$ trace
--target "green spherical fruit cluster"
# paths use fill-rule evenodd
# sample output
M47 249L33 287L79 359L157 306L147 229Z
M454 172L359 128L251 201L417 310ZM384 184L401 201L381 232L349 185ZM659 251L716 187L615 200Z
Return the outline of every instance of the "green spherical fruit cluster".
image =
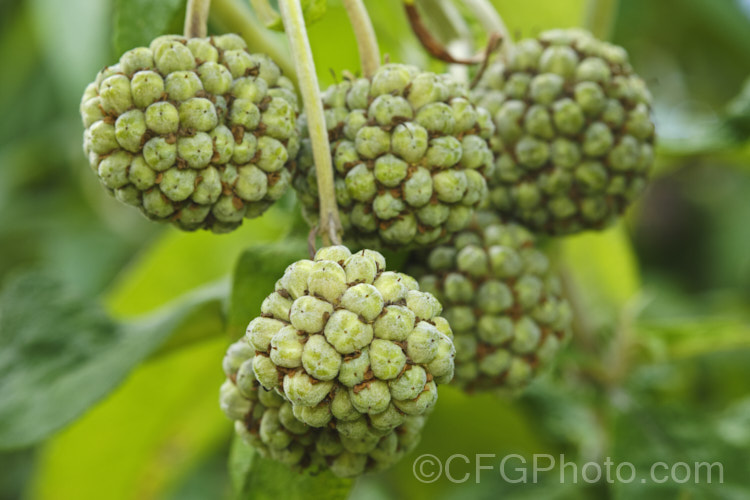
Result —
M268 56L249 53L243 40L237 35L229 34L202 39L168 35L157 38L147 47L136 48L123 54L118 64L105 68L85 90L80 107L84 127L84 151L103 185L119 200L139 208L149 219L172 222L186 231L203 228L222 233L238 227L244 218L257 217L285 192L291 181L290 161L299 150L298 105L293 85Z
M381 470L388 467L414 448L418 443L425 420L424 416L404 415L400 424L388 431L369 432L358 422L344 424L340 428L324 427L313 427L297 418L293 405L282 397L278 391L265 389L256 379L253 368L254 348L244 339L230 346L224 359L223 366L227 379L220 389L220 405L225 414L234 421L237 434L256 449L262 456L274 459L298 470L318 471L326 467L339 477L354 477L366 472Z
M247 329L246 340L255 354L252 363L254 378L267 390L275 390L289 402L295 418L310 427L333 430L325 434L353 458L357 473L362 472L384 439L393 440L390 436L412 416L426 416L437 400L437 385L450 382L454 373L452 333L448 322L439 315L443 307L431 294L420 291L417 281L404 274L386 271L384 257L378 252L365 250L352 254L344 245L321 248L312 260L301 260L289 266L272 293L262 302L261 316L252 320ZM384 456L374 460L388 464L404 455L397 446L389 458Z
M334 167L336 196L346 234L366 247L376 248L430 245L467 226L476 207L486 197L487 187L483 171L493 163L488 141L495 128L487 112L470 103L467 89L447 75L438 75L403 64L385 64L369 79L347 80L332 86L325 93L323 99ZM314 219L317 213L318 190L309 141L303 141L294 182L307 215Z
M526 39L516 44L506 62L497 62L490 66L473 94L474 101L491 112L497 128L491 144L496 158L488 179L491 205L502 214L520 222L533 230L550 234L569 234L588 229L602 229L615 220L645 188L649 171L653 163L654 125L651 118L651 96L643 80L633 73L625 49L596 39L585 31L573 29L543 32L537 39Z
M495 215L480 212L470 230L455 235L451 243L431 249L426 255L414 255L411 273L419 279L420 288L435 295L445 307L444 314L455 334L456 362L454 384L468 390L519 389L527 384L555 355L568 333L571 317L569 306L561 295L560 284L550 271L550 264L544 253L535 247L533 234L518 224L502 224Z

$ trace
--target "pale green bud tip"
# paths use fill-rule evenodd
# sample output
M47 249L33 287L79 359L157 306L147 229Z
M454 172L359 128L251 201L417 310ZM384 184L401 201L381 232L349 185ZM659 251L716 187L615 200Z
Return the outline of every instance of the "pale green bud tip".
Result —
M433 295L420 291L418 281L405 274L386 271L383 255L370 249L352 253L343 245L320 248L313 260L303 260L290 265L261 305L262 315L250 321L244 338L230 348L224 361L224 369L230 379L222 390L222 407L231 418L242 419L244 425L239 432L251 442L260 442L272 458L293 464L312 462L315 456L327 458L322 462L329 465L345 452L367 457L366 470L378 470L395 462L416 442L420 427L406 417L426 414L437 400L437 383L448 383L453 375L455 350L449 323L439 315L443 307Z

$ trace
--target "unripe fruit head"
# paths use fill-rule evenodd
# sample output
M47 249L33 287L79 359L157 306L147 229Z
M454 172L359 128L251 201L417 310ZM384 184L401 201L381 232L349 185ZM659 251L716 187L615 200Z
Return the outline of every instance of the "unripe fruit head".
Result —
M493 214L479 212L471 229L454 235L452 243L437 247L425 254L414 255L411 272L419 279L421 288L437 297L444 306L443 312L455 335L455 371L454 384L470 391L522 388L550 363L568 334L571 318L570 308L561 294L559 283L551 271L547 257L535 247L533 237L529 231L516 224L504 224ZM452 346L438 343L436 357L427 366L439 382ZM405 383L392 383L392 391L407 391L411 388Z
M325 93L323 99L334 167L336 194L346 234L366 246L385 247L428 246L465 227L474 209L486 196L485 170L491 167L492 157L488 141L495 128L489 114L469 103L468 92L446 75L438 75L400 64L385 64L369 79L348 80L330 87ZM300 196L307 217L314 220L317 212L318 195L309 140L305 140L297 160L298 168L293 183Z
M149 219L170 222L182 229L191 230L202 228L224 233L238 227L243 219L259 216L285 192L291 180L290 159L295 157L299 148L298 107L292 84L267 56L248 53L244 41L236 35L225 35L203 39L188 39L172 35L156 38L148 48L142 47L127 51L116 65L104 69L85 90L80 109L84 127L84 149L102 184L120 200L138 207Z
M242 422L240 433L261 450L280 460L295 456L294 465L304 468L312 464L326 464L335 474L349 476L384 468L395 462L415 445L424 418L437 401L437 383L448 383L453 375L454 351L449 324L439 316L442 306L431 294L419 291L417 281L403 274L385 271L385 259L377 252L366 250L352 254L345 246L321 248L312 261L302 260L289 266L261 307L262 315L249 323L245 338L231 346L223 363L228 379L221 391L222 407L229 417ZM262 400L270 394L283 396L283 403L272 412Z
M602 229L616 219L644 189L654 156L654 125L651 119L651 96L643 81L632 71L624 49L596 39L585 31L573 29L543 32L537 39L521 40L512 50L506 62L497 62L490 66L473 93L473 101L490 112L496 125L496 133L491 141L496 160L487 175L490 205L508 219L515 220L535 231L551 234L569 234L588 229Z

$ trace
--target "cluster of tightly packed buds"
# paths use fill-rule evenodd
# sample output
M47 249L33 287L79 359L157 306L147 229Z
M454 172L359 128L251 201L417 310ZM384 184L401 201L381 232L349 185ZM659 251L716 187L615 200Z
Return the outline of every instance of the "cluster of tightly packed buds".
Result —
M486 197L487 187L483 171L493 163L488 141L494 130L491 118L486 111L470 103L467 90L447 75L438 75L403 64L385 64L369 79L347 80L332 86L325 92L323 100L335 171L335 192L346 234L369 248L420 246L434 244L446 236L466 227L479 203ZM308 216L315 219L318 200L317 184L309 141L302 142L294 184Z
M571 310L561 295L559 282L550 269L550 264L543 252L536 248L533 236L528 230L516 224L502 224L498 218L490 213L480 212L471 228L454 236L452 243L434 248L425 255L417 255L410 271L419 280L420 288L435 295L445 307L444 316L448 320L455 335L456 365L454 384L468 390L520 389L555 357L570 328Z
M254 379L265 389L282 395L298 425L320 430L319 437L344 458L335 459L324 453L335 473L349 476L389 465L403 455L408 447L398 444L403 425L415 432L422 420L412 418L426 415L438 399L437 385L450 382L454 372L452 333L447 321L439 315L442 307L435 297L419 290L418 282L405 274L385 271L385 258L376 251L364 250L353 254L343 245L320 249L313 260L301 260L289 266L273 292L262 302L261 316L250 321L245 339L254 354L251 365ZM392 451L384 456L382 446Z
M223 367L227 378L220 391L220 405L225 414L235 422L235 432L263 456L276 460L296 470L315 472L327 468L339 477L354 477L363 473L385 469L409 452L418 444L425 419L423 415L404 415L401 423L388 432L378 431L379 437L374 447L367 446L367 452L351 451L365 449L354 444L352 437L365 432L358 423L346 428L343 435L335 427L313 427L299 420L295 415L293 405L276 391L267 390L257 382L253 369L254 348L244 339L230 346L224 359Z
M249 53L243 40L237 35L230 34L204 39L166 35L156 39L148 46L127 51L116 65L105 68L85 90L80 109L84 125L84 149L101 182L118 200L139 207L149 219L172 222L186 230L204 228L219 232L229 231L240 225L243 218L257 217L285 192L291 181L289 162L298 153L300 138L297 124L298 106L293 85L268 56Z
M543 32L537 39L523 40L514 47L506 62L499 61L489 67L473 94L474 102L490 111L497 127L492 143L496 163L488 177L491 205L501 213L526 225L533 230L550 234L568 234L587 229L601 229L611 223L644 190L653 160L654 127L650 115L651 96L642 80L632 72L625 49L596 39L585 31L573 29Z

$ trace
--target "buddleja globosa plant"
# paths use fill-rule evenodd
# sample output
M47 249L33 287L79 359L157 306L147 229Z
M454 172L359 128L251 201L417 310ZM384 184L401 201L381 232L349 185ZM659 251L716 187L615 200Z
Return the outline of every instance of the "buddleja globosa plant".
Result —
M572 313L550 261L534 234L560 234L607 226L643 189L651 162L653 137L648 90L632 72L623 49L601 42L579 30L553 31L513 45L505 32L501 54L489 60L499 38L494 35L483 57L460 60L443 49L425 29L412 2L405 2L413 28L430 53L452 63L482 62L472 89L461 78L395 62L382 65L373 30L361 0L344 0L357 39L363 76L349 76L320 94L303 15L320 17L323 2L278 1L299 85L297 89L270 56L252 52L236 33L206 37L207 0L189 1L184 35L165 35L124 53L117 63L102 70L84 92L80 109L84 127L84 150L100 182L116 199L139 208L148 218L189 230L232 231L246 218L258 217L293 184L307 220L314 225L308 236L311 257L291 263L247 322L246 334L229 346L222 364L226 379L220 390L220 407L233 422L237 435L262 455L300 472L329 472L347 478L390 467L415 447L442 385L452 384L467 392L524 388L551 362L569 334ZM383 248L401 253L412 276L386 266ZM252 5L275 26L280 18L268 2L255 0ZM364 246L351 251L341 240ZM314 251L317 235L324 246Z
M405 274L387 271L384 257L376 251L366 249L354 254L340 244L338 212L333 192L333 171L326 122L299 2L281 1L279 6L299 75L319 191L319 216L324 242L335 245L320 249L311 260L301 260L289 266L261 307L260 316L250 321L245 339L231 348L224 367L228 378L222 390L222 407L248 442L255 445L259 452L302 470L327 468L340 477L351 477L390 466L415 445L426 416L438 399L438 384L452 381L454 349L449 323L439 315L443 308L433 295L420 291L417 281ZM398 69L383 81L395 91L404 84ZM360 1L349 4L355 16L365 9ZM375 68L379 57L362 57ZM268 390L277 398L278 405L269 401ZM371 137L364 142L378 143L378 137ZM247 352L244 359L233 353ZM386 103L384 113L395 103Z

